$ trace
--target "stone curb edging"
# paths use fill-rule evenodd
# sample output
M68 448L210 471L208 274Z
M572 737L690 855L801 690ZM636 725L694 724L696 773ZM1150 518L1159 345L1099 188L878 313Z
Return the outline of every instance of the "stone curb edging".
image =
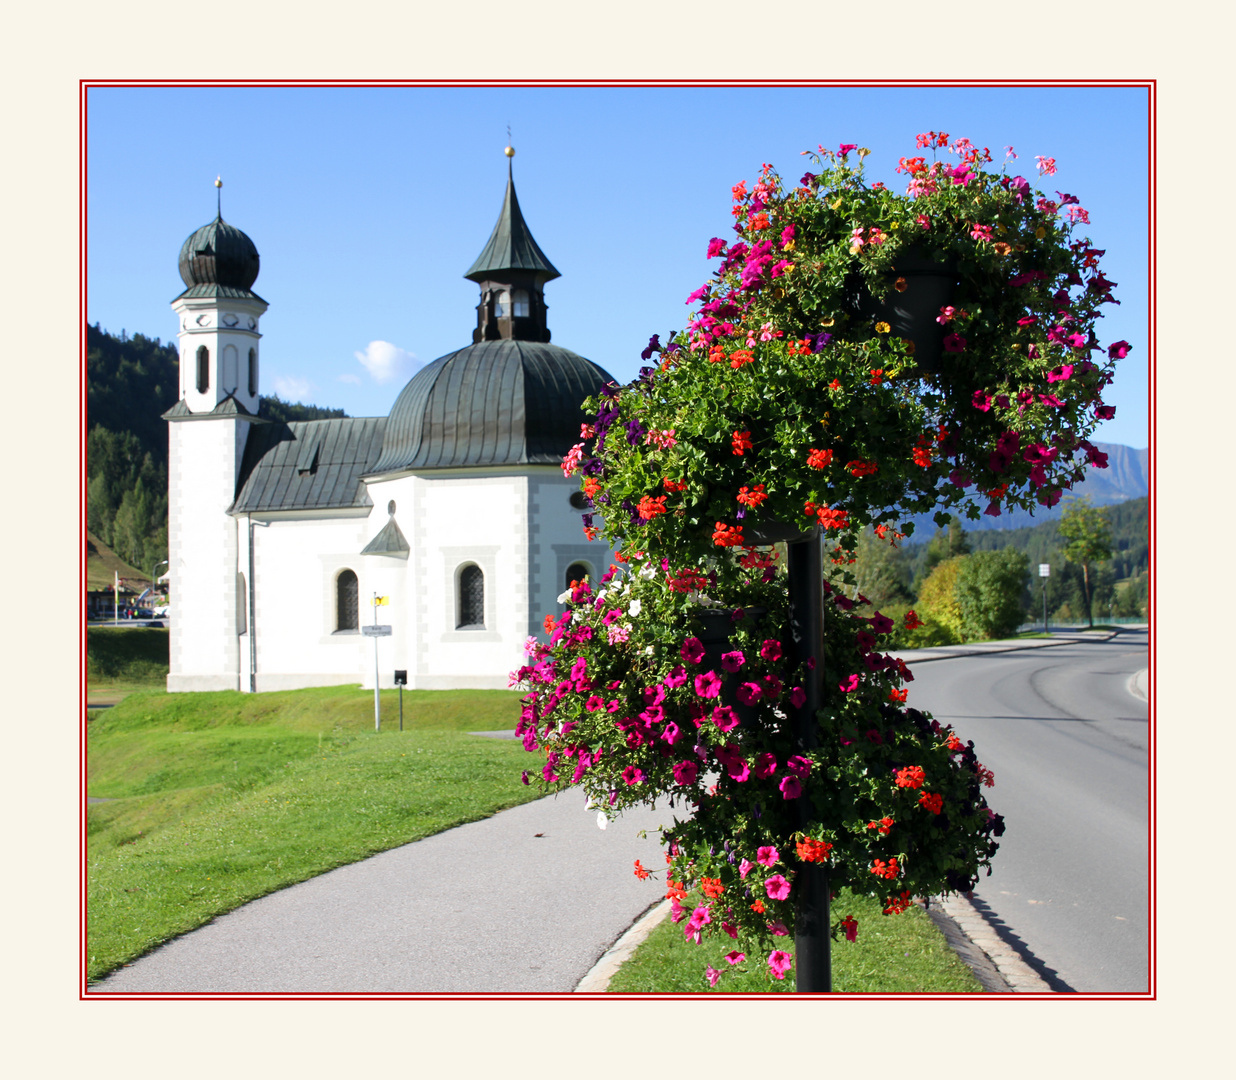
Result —
M1129 693L1142 701L1149 702L1149 669L1142 669L1130 677L1127 686Z
M972 970L988 992L1053 993L1051 986L1038 975L1021 957L1016 951L998 936L981 913L963 896L956 894L932 900L928 913L936 921L933 912L938 912L954 925L967 947L964 952L945 931L945 937ZM1004 990L987 983L992 980L992 968L998 981L1004 984ZM982 956L976 958L966 953L976 949Z
M1033 639L1023 643L1009 644L1002 642L980 643L988 647L946 646L930 649L895 651L889 654L908 663L922 663L955 658L970 657L1061 646L1083 642L1107 642L1116 637L1119 631L1111 631L1102 635L1098 634L1074 635L1057 640Z
M622 934L618 940L608 949L574 989L573 993L601 993L606 991L613 976L650 934L670 914L672 903L667 898L650 909Z

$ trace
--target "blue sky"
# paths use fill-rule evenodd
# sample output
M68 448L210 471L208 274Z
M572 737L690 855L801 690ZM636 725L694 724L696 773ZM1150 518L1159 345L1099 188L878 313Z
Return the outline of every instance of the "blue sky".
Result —
M1008 144L1020 155L1010 166L1046 192L1073 192L1090 213L1089 237L1106 251L1104 271L1118 286L1099 333L1104 343L1126 338L1134 347L1105 396L1118 410L1095 438L1142 448L1149 440L1148 173L1147 90L1140 88L766 88L92 87L87 96L87 318L107 330L174 340L177 324L169 303L182 288L175 263L184 238L215 215L215 175L223 177L223 217L254 239L263 260L255 291L271 304L262 324L262 390L360 415L384 415L416 368L470 342L478 288L462 276L485 244L499 211L505 185L507 125L511 126L517 191L529 227L562 276L545 287L554 342L587 356L623 382L635 376L647 338L681 328L690 310L683 301L711 272L705 253L710 237L731 235L730 187L771 162L789 182L802 175L803 151L850 141L871 148L868 175L901 191L905 181L892 171L922 130L942 130L990 147L998 162ZM1055 157L1059 173L1037 180L1034 155Z

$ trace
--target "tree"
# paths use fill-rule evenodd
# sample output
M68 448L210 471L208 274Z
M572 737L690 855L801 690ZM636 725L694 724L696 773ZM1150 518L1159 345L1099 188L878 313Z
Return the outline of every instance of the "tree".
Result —
M954 590L966 640L981 640L1005 637L1013 633L1024 620L1029 580L1029 565L1026 555L1010 547L1000 551L979 551L961 560Z
M1070 498L1058 526L1058 533L1065 542L1064 553L1066 560L1082 567L1084 604L1089 624L1093 628L1091 572L1091 564L1108 560L1112 557L1112 543L1111 526L1105 510L1092 506L1088 497Z
M963 637L963 620L961 608L956 598L956 584L963 563L972 556L962 555L942 561L930 573L919 591L917 604L919 617L938 623L953 641L961 641Z

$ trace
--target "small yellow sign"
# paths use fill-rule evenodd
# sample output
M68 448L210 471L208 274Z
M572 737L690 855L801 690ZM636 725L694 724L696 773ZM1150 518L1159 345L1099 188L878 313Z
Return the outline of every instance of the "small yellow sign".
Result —
M375 596L373 602L373 606L387 606L389 602L389 597L379 597Z

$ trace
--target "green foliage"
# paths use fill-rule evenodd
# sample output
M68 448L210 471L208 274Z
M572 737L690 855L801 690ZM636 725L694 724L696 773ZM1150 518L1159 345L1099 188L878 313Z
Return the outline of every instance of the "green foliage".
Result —
M275 394L262 395L259 407L259 416L273 421L286 423L322 419L345 418L347 414L343 409L335 409L284 401Z
M937 565L924 582L919 592L916 611L924 622L937 624L952 642L964 641L965 632L962 610L956 594L956 587L962 564L968 556L957 556L945 560ZM934 640L933 644L944 644L948 642Z
M961 616L963 633L966 640L985 640L1006 637L1014 633L1024 620L1028 597L1029 572L1028 561L1023 553L1008 548L999 552L976 552L961 559L955 585L955 597Z
M837 941L830 952L834 993L978 993L982 988L971 971L949 947L921 907L915 906L894 917L884 918L878 901L842 889L832 901L832 910L854 918L859 926L855 942ZM763 956L749 955L736 968L725 959L736 943L720 935L697 944L685 940L681 925L667 919L653 931L615 974L606 990L611 993L721 993L730 994L794 992L793 972L778 981L771 974ZM705 971L709 967L724 973L716 988L709 986Z
M88 683L113 682L158 684L166 678L169 668L169 635L167 629L89 627L87 631L86 672Z
M95 979L162 943L264 894L382 851L534 799L538 793L518 782L521 749L516 742L470 736L468 730L510 730L517 714L517 695L506 691L405 692L405 732L390 729L397 707L395 691L382 692L383 732L373 733L372 695L354 686L263 694L134 694L90 723L87 746L88 792L112 800L89 806L87 815L88 975Z
M1082 568L1084 613L1093 627L1093 591L1091 575L1091 564L1108 560L1113 553L1110 523L1104 510L1092 506L1088 498L1070 499L1059 523L1059 534L1065 542L1064 555L1066 560Z

